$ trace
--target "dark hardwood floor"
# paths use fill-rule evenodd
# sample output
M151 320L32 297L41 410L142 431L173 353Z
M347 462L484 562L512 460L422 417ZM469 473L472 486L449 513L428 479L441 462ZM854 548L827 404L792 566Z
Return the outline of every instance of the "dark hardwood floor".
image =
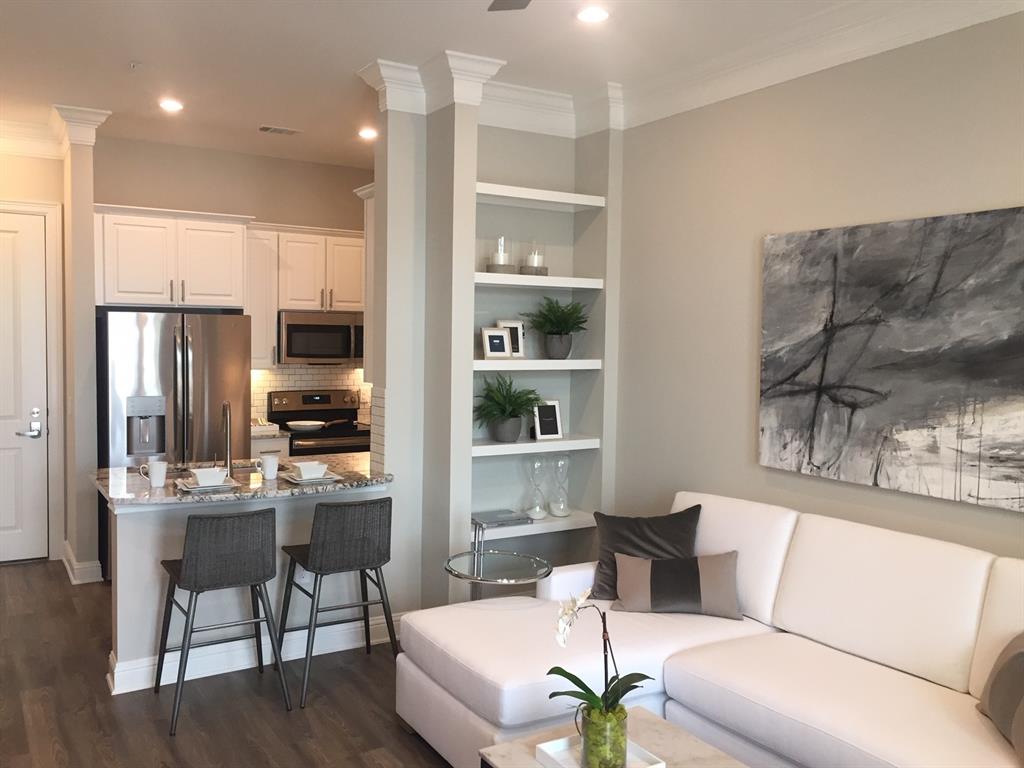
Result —
M315 657L307 709L285 712L275 674L269 666L262 676L254 669L188 681L176 737L168 737L173 685L164 685L159 696L148 690L111 697L105 681L111 629L109 588L101 583L71 587L61 562L41 562L0 567L0 768L102 767L145 768L151 766L203 768L238 766L365 766L375 768L447 765L423 740L402 730L393 711L395 667L388 646L376 646L369 657L361 649ZM293 698L297 702L299 661L287 663Z

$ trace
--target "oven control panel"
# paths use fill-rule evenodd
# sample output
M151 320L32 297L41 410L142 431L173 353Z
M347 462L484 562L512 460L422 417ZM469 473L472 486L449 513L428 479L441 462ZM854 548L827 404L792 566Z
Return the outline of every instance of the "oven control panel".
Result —
M360 408L360 390L298 390L296 391L277 391L268 393L268 413L290 412L307 410L356 409Z

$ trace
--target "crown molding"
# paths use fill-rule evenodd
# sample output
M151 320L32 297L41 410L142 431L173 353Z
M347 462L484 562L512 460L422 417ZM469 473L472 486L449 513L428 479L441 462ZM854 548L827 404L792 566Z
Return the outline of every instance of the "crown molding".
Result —
M624 93L622 85L618 83L609 82L602 93L595 98L588 100L579 106L576 111L576 138L608 129L622 130L625 124L624 113Z
M815 14L804 23L782 36L767 38L739 53L713 61L699 72L685 75L668 75L645 89L631 92L625 111L625 127L630 128L768 87L843 64L908 45L1024 10L1024 0L974 0L969 2L924 3L892 3L884 6L888 11L880 16L876 11L878 4L846 3L826 12Z
M426 114L426 98L419 67L383 59L379 59L365 66L357 72L358 76L378 93L378 109L383 112L389 110L419 114Z
M51 114L50 127L60 143L62 153L66 153L70 144L78 145L94 146L96 138L96 130L111 114L109 110L105 110L54 104Z
M354 193L360 198L365 200L374 198L375 184L376 183L372 182L362 186L353 190Z
M483 98L483 86L507 63L503 60L446 50L419 68L420 75L426 94L426 110L428 114L451 104L463 104L473 106L480 106Z
M61 143L54 134L49 125L26 123L11 121L0 121L0 154L4 154L49 159L62 159L65 155L61 147Z
M483 125L571 138L576 136L576 116L573 97L567 94L492 81L484 84L479 113L479 123Z

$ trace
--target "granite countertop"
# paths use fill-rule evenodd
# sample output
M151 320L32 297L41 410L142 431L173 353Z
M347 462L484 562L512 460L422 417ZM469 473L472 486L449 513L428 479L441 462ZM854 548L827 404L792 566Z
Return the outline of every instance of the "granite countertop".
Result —
M264 433L253 433L249 436L251 440L278 439L290 437L290 433L280 430L276 431L278 432Z
M242 486L225 491L210 493L187 493L179 490L170 476L162 488L151 489L148 480L139 475L136 468L99 469L94 477L96 487L111 504L116 512L122 507L153 505L231 502L313 495L327 495L363 489L384 489L393 479L393 475L371 472L369 468L369 453L304 456L300 460L317 460L327 463L329 470L340 477L335 483L296 485L280 477L274 480L265 480L261 472L253 466L252 460L238 460L231 462L235 468L235 478ZM212 466L209 462L190 466ZM283 466L288 467L291 461L286 460Z

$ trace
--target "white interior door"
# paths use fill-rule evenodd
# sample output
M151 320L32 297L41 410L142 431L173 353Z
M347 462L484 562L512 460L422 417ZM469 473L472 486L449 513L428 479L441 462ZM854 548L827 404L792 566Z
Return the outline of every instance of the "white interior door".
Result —
M44 216L0 213L0 562L48 556L47 459L45 228Z

